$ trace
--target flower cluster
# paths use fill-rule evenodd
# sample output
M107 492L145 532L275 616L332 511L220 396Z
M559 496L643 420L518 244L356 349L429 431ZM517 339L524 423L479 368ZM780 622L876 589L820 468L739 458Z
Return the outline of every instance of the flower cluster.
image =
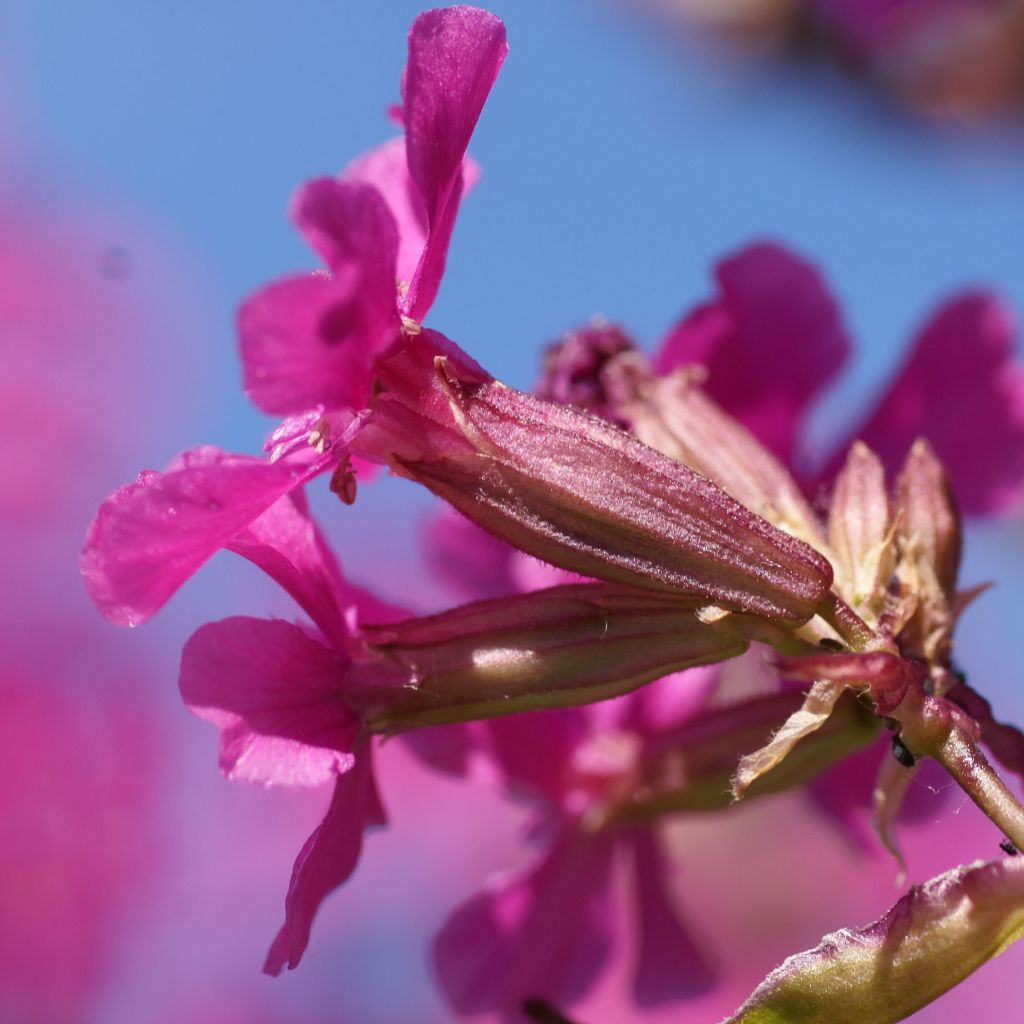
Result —
M689 997L714 984L715 966L667 896L661 824L673 813L726 810L734 800L808 786L891 730L874 787L874 822L884 843L896 851L891 825L920 758L938 761L1014 844L1024 845L1024 810L989 762L983 744L1013 773L1024 769L1024 735L999 723L953 662L952 630L975 590L958 589L961 528L954 488L972 513L1005 512L1024 489L1024 374L1010 359L1010 319L991 296L971 293L951 303L924 329L890 391L836 454L809 461L800 438L804 410L843 363L850 347L835 306L814 269L775 245L754 245L718 267L719 295L683 318L649 361L621 329L595 321L549 349L536 395L506 387L440 332L421 325L438 291L460 198L476 175L465 149L507 50L502 23L479 9L456 7L423 13L412 26L399 115L405 134L295 194L292 219L327 268L271 284L243 304L238 320L247 393L261 410L285 417L258 458L199 447L111 495L89 530L81 562L88 590L108 619L133 626L154 613L215 551L226 547L257 565L292 596L307 622L234 617L201 627L184 647L180 683L187 706L220 729L220 767L231 778L270 784L335 786L327 813L296 858L282 927L266 959L270 974L301 961L319 904L355 870L366 831L387 822L372 763L379 739L400 733L427 764L450 774L483 773L535 807L536 862L457 908L434 946L439 980L456 1011L515 1013L541 999L568 1005L590 988L610 954L615 865L628 865L628 896L640 924L632 987L640 1007ZM377 465L427 488L453 509L432 528L431 548L470 603L416 618L348 582L308 511L302 487L323 473L344 505ZM911 1012L1002 947L1021 925L1019 870L1011 863L957 873L916 894L892 987L854 1019L879 1020L876 1004ZM781 1003L823 1004L837 970L866 978L889 955L898 909L870 932L786 963L735 1019L754 1022ZM766 686L737 685L756 665L725 674L716 667L753 648L774 667ZM956 427L933 403L951 379L964 394ZM938 928L947 952L930 967L919 965ZM958 909L977 887L984 912L969 920ZM843 794L822 798L841 819Z

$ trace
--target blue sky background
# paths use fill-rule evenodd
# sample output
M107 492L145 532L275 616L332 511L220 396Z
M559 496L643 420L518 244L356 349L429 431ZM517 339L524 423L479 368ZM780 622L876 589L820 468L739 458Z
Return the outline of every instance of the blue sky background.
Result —
M651 345L679 312L706 294L715 258L752 238L775 236L816 260L831 282L860 347L837 400L815 419L823 433L837 432L837 417L881 382L917 324L952 288L990 284L1024 310L1024 141L1017 131L945 135L909 125L829 70L740 69L727 60L683 46L675 30L614 3L583 0L495 0L493 8L507 23L511 50L470 148L485 175L462 209L442 290L428 321L458 341L499 377L522 387L531 384L541 345L597 311L620 321ZM269 423L250 409L240 392L232 323L235 306L249 291L284 272L313 264L284 215L290 190L306 178L340 169L351 157L393 134L383 110L397 98L407 29L420 3L337 0L155 3L109 0L69 3L7 0L0 17L12 62L3 74L28 158L23 173L61 202L99 204L148 225L175 254L193 289L195 336L181 339L181 365L195 383L184 396L188 428L146 457L156 467L181 448L203 441L253 451ZM331 505L334 533L351 574L406 596L419 592L423 581L412 527L427 501L411 488L385 483L370 489L342 523ZM1015 526L1002 526L975 534L966 580L1000 576L1000 590L965 621L964 646L977 679L1001 686L1007 712L1024 713L1015 678L990 638L1018 628L1024 566ZM171 619L179 633L227 609L222 596L244 577L226 563ZM229 610L265 610L269 597L246 577L246 596ZM130 252L132 274L158 273Z

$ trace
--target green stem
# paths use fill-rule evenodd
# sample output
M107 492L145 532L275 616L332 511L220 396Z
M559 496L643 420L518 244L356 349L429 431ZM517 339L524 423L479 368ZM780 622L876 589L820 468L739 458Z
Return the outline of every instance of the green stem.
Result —
M910 686L891 716L901 724L900 738L912 753L932 757L940 763L964 791L1018 848L1024 848L1024 808L993 768L979 746L976 738L977 724L947 699L925 694L919 686Z
M1024 849L1024 808L995 771L975 741L960 729L954 729L933 755L944 767L976 804L1018 849Z

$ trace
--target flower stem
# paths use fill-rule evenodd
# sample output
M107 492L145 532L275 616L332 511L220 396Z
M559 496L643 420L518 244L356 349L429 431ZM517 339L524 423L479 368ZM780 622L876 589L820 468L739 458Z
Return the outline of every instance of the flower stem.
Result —
M817 614L835 630L846 644L854 651L863 651L874 637L872 630L853 610L849 605L834 593L830 591L818 607Z
M1024 808L995 771L975 741L961 729L953 729L932 756L936 758L984 813L999 827L1007 838L1019 849L1024 848Z

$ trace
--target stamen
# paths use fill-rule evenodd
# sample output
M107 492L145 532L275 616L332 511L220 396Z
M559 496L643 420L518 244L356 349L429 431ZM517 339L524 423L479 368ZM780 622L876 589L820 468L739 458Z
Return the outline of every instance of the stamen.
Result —
M402 314L401 319L402 328L404 333L411 336L415 336L421 334L421 325L416 321Z
M318 454L323 455L330 443L330 424L325 416L318 421L310 432L307 438L307 442Z

